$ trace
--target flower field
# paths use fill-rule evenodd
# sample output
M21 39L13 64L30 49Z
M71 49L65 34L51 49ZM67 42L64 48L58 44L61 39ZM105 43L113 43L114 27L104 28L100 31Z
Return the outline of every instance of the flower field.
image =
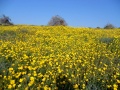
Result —
M0 26L0 90L120 90L120 29L114 29L108 30L102 29L82 28L78 28L58 26L35 26L20 25L16 26Z

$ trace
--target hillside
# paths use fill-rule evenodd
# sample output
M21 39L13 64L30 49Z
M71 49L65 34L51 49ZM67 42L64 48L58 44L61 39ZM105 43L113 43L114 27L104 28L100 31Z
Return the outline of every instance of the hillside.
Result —
M0 90L7 89L30 90L34 89L42 90L40 89L49 90L68 90L68 88L72 88L69 90L109 90L113 89L116 90L120 90L120 29L111 29L111 30L87 28L76 28L72 27L54 26L28 26L20 25L18 26L0 26Z

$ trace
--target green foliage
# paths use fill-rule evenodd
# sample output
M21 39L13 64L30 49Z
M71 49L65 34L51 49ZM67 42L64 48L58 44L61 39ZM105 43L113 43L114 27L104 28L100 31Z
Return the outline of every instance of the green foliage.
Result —
M16 32L11 30L4 30L6 31L0 30L0 40L8 40L12 39L16 37Z
M100 42L108 44L113 42L112 41L114 40L114 38L106 37L102 37L101 39L100 37Z

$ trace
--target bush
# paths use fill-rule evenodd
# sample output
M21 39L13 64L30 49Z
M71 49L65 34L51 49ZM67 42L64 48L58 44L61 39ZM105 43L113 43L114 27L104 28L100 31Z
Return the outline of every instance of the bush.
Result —
M3 15L0 19L0 25L13 25L13 23L12 23L10 18L7 16Z
M100 29L100 27L95 27L98 29Z
M103 28L106 29L111 29L115 28L112 24L108 24Z
M57 15L55 16L53 16L49 22L48 25L51 26L57 26L62 25L63 26L67 26L67 24L65 20L61 17Z
M113 42L114 38L106 37L102 37L101 39L100 37L100 42L104 43L109 44Z

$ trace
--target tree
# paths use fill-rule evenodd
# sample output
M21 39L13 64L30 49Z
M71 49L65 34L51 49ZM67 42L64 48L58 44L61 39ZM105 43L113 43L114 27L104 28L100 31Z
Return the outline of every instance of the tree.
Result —
M112 24L108 24L103 28L106 29L111 29L115 28Z
M12 23L10 18L7 16L3 15L0 19L0 25L13 25L13 23Z
M67 24L65 20L61 17L58 15L55 16L54 15L48 23L48 25L53 26L59 26L57 25L67 26Z

